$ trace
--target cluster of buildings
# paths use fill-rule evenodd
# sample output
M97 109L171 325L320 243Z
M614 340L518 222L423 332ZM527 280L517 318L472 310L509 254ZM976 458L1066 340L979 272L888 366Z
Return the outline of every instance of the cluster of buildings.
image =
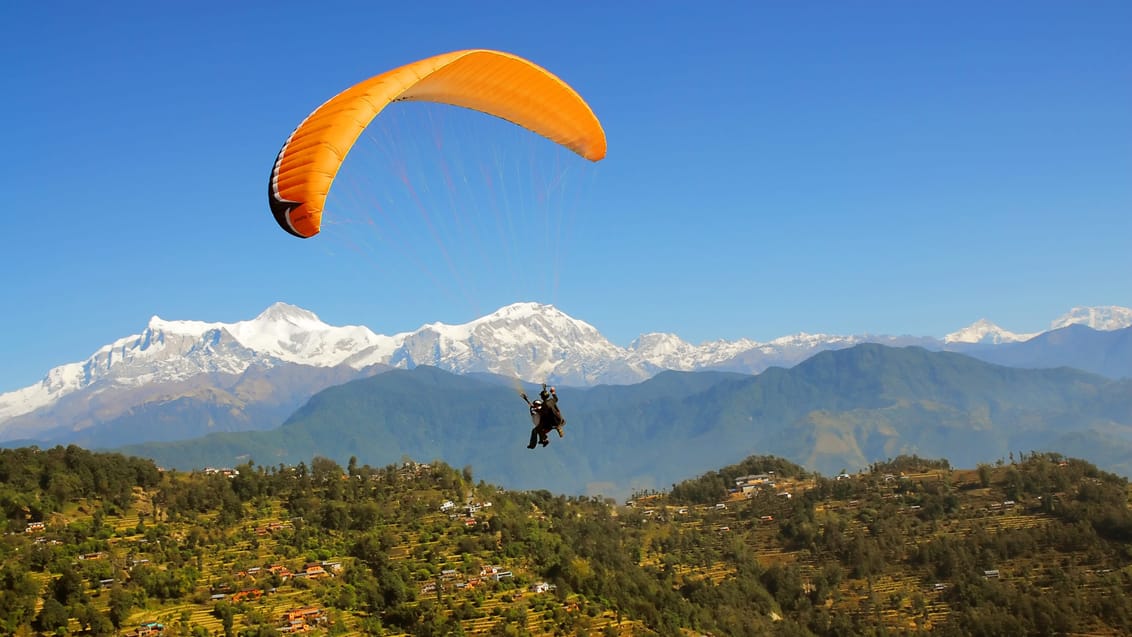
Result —
M454 588L460 590L466 590L473 589L490 580L498 582L507 579L514 579L514 572L498 565L487 565L480 568L478 577L472 577L465 580L460 579L460 573L455 569L446 569L442 571L439 581L433 581L423 584L420 590L421 594L436 593L438 585L445 589ZM556 586L543 581L539 581L528 586L527 590L532 593L542 593L555 590Z
M151 637L163 634L165 628L163 624L156 622L147 622L139 625L137 628L130 632L126 633L126 637Z
M30 535L40 535L40 537L35 538L34 543L43 545L41 544L57 545L62 543L60 540L47 538L41 535L46 532L46 527L45 523L40 521L41 522L31 522L27 523L24 533Z
M423 463L412 461L408 461L403 463L397 471L398 476L404 478L416 478L431 475L434 469L430 464Z
M736 491L745 495L750 494L759 489L765 487L771 487L775 486L773 473L763 473L759 474L752 474L736 478L734 482Z
M322 626L328 623L329 619L325 610L313 606L289 610L284 612L281 625L278 629L280 633L286 634L300 632L305 632Z
M264 526L256 527L255 531L256 535L262 537L283 530L293 528L291 522L271 522Z
M305 578L315 580L333 577L343 569L340 561L323 561L306 563L299 569L293 571L283 564L275 564L265 567L252 567L235 573L240 578L257 578L266 573L279 576L284 581L294 578Z
M483 509L488 508L492 506L491 502L469 502L460 509L452 500L446 500L439 507L441 512L449 514L450 519L456 519L463 518L463 523L465 527L471 527L476 526L477 522L475 515Z

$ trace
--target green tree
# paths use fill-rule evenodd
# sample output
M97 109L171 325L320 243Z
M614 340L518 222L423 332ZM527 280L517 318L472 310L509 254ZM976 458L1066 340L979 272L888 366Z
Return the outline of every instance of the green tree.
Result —
M981 486L985 488L990 486L992 474L992 467L987 464L983 463L978 465L977 471L980 483Z
M69 619L69 613L66 607L62 604L54 597L47 597L44 601L44 603L33 623L33 627L38 631L46 633L51 633L55 631L59 628L65 628Z
M115 583L110 590L108 606L108 616L115 630L120 630L128 617L133 604L133 597L130 592L125 589L119 584Z

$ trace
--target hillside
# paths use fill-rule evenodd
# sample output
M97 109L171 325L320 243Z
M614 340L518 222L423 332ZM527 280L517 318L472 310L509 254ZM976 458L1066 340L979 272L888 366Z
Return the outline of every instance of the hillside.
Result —
M30 628L60 634L200 635L272 635L306 629L333 634L496 635L606 634L611 635L865 635L897 632L966 635L1081 633L1112 636L1132 631L1132 558L1125 549L1132 538L1128 483L1085 462L1052 455L1034 455L956 472L944 461L902 457L838 479L820 478L783 459L757 456L678 484L668 493L640 492L625 506L602 500L501 490L445 465L409 463L377 469L318 458L294 467L241 467L202 473L159 472L148 462L60 447L0 451L1 497L9 532L0 544L2 633L27 635Z
M623 496L626 488L663 488L684 477L755 453L779 455L826 476L900 454L946 457L968 467L1017 451L1068 449L1110 471L1132 475L1132 381L1115 381L1070 369L1018 369L989 364L961 354L867 344L817 355L790 369L772 368L756 376L717 372L665 372L637 385L560 389L561 407L568 420L565 438L533 452L524 449L530 425L514 386L425 367L390 372L334 387L317 394L281 427L271 431L215 434L192 441L124 447L123 452L154 458L161 466L188 469L253 460L262 464L294 463L316 454L344 462L351 456L377 466L407 456L477 467L485 479L506 487Z
M1111 378L1132 378L1132 327L1109 330L1098 330L1082 324L1071 324L1066 326L1043 333L1023 342L1009 343L990 348L984 347L971 350L970 355L988 362L1022 368L1047 368L1064 366L1093 372Z

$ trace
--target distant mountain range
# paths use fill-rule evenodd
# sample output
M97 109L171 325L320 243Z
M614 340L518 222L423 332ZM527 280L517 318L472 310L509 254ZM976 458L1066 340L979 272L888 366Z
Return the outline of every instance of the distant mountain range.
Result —
M322 389L384 372L426 365L459 374L486 374L579 387L637 384L664 371L726 371L749 375L774 367L791 367L819 352L869 343L958 351L993 362L1028 367L1072 367L1116 378L1132 377L1132 309L1116 307L1076 308L1051 323L1057 329L1037 335L1018 335L983 320L943 338L901 336L797 334L763 342L744 339L692 345L671 334L646 333L626 347L615 346L590 325L547 305L520 302L463 325L428 324L415 331L385 337L361 326L329 326L309 311L279 302L251 320L227 324L152 318L141 334L125 337L99 349L88 360L53 368L38 384L0 395L0 441L74 442L90 446L112 446L134 442L186 439L211 432L271 429Z
M516 387L503 377L457 375L431 367L392 371L320 391L280 427L269 431L212 434L198 440L128 446L123 451L156 459L163 466L178 468L236 464L249 459L261 464L309 462L313 455L324 455L345 464L350 457L378 466L409 457L420 460L441 459L454 466L473 465L478 477L513 488L544 488L557 492L619 495L629 488L667 488L673 481L752 454L775 454L830 475L901 454L948 458L958 466L972 466L1022 452L1056 449L1126 475L1132 472L1132 380L1114 380L1072 369L1020 369L990 364L958 353L864 344L822 352L791 368L773 368L756 375L721 372L664 372L636 385L561 389L561 404L568 421L564 440L552 434L549 448L525 449L529 425Z

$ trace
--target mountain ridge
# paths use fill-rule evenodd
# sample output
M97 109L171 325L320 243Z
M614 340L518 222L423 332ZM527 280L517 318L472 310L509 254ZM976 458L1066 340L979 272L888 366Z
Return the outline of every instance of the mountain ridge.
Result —
M250 320L233 323L166 320L154 315L140 334L120 338L103 347L85 361L52 368L40 383L0 395L0 440L45 437L53 441L108 440L114 423L139 410L153 411L182 398L192 400L207 388L228 391L217 379L245 374L250 370L286 369L287 385L298 392L297 404L325 386L320 378L332 376L338 383L390 369L429 365L464 374L485 373L520 379L578 386L639 383L665 370L758 373L772 366L790 367L821 351L875 342L892 346L917 345L933 349L949 349L987 358L1073 366L1073 348L1049 346L1035 337L1025 341L984 320L944 338L872 335L846 336L800 333L762 342L747 339L709 341L695 346L669 333L644 333L624 348L613 344L590 324L570 316L551 305L525 302L512 304L465 324L429 323L414 331L385 336L362 326L332 326L322 322L313 311L277 302ZM1082 356L1083 368L1119 376L1132 374L1132 343L1112 338L1113 351ZM1109 327L1132 323L1132 310L1108 305L1095 308L1076 308L1050 325L1092 323ZM285 414L236 401L235 409L258 413L239 415L215 426L260 429L274 427ZM1058 351L1055 355L1017 353L1034 343ZM213 407L200 402L199 410L181 411L204 418ZM1012 358L1000 353L1013 346ZM100 434L82 431L101 427Z
M585 492L590 485L612 483L654 489L677 477L754 453L778 455L828 475L901 454L952 457L970 467L1016 451L1055 449L1057 441L1073 439L1075 449L1100 440L1108 442L1104 461L1109 470L1132 471L1132 381L1116 381L1073 369L1021 369L987 363L959 353L863 344L851 348L823 352L792 368L772 368L756 376L719 372L665 371L638 385L559 389L568 423L565 438L532 452L525 448L529 422L514 388L428 366L398 370L328 388L313 397L279 428L268 431L214 434L192 441L128 446L121 451L152 458L174 468L235 463L249 457L262 464L296 462L315 453L341 462L353 455L370 464L395 461L403 455L479 467L484 478L507 486Z

